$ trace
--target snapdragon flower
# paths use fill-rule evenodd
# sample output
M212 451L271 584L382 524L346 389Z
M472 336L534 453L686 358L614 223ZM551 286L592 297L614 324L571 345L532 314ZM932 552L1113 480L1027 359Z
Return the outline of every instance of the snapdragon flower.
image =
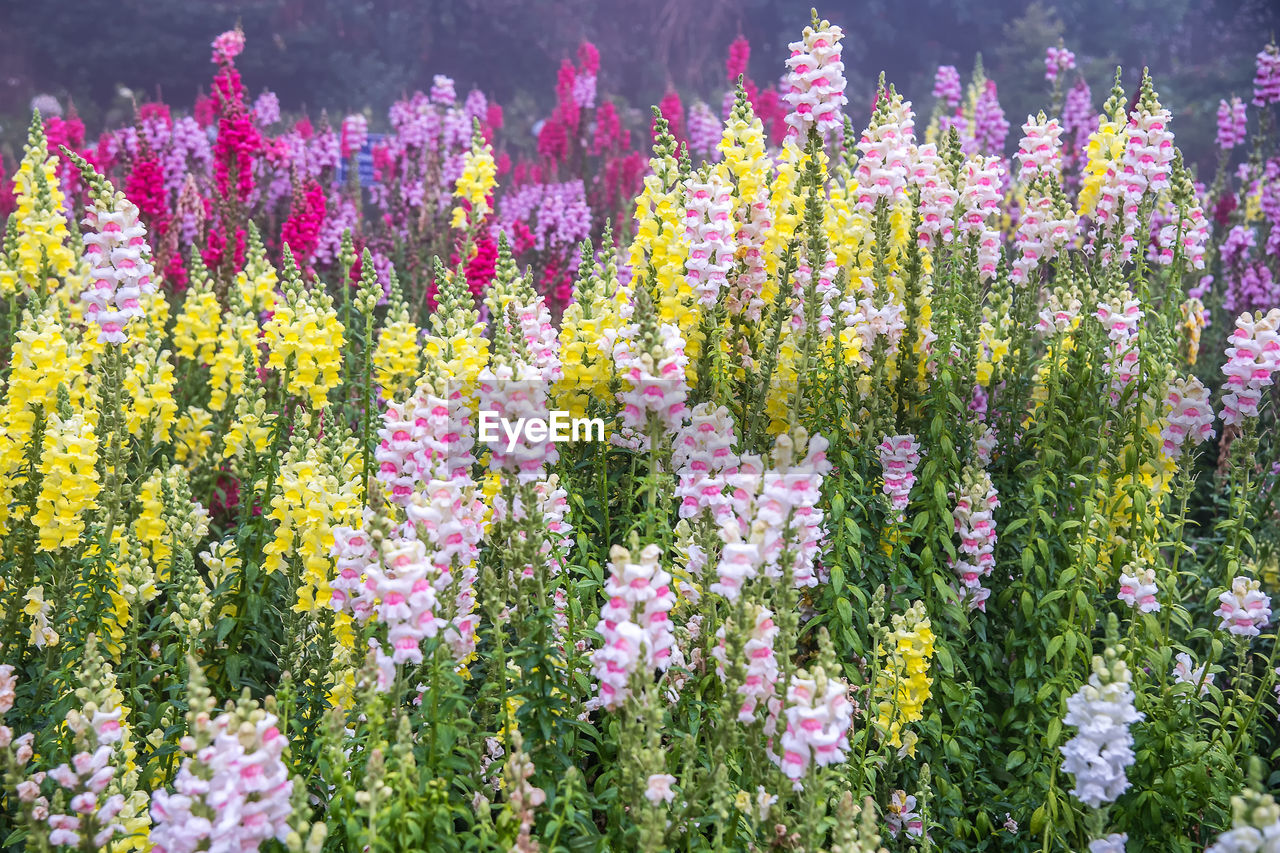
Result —
M1076 66L1076 59L1074 53L1063 46L1051 46L1046 49L1045 64L1045 79L1050 82L1056 82L1058 77L1068 71L1073 70Z
M1253 105L1260 107L1264 107L1270 104L1280 102L1280 49L1274 40L1256 55L1256 71L1253 83Z
M868 126L863 132L857 146L860 154L855 173L857 181L857 209L869 214L880 199L892 206L904 197L914 138L914 121L910 102L906 102L890 85L888 90L881 88L877 94L877 106Z
M1217 129L1216 142L1219 148L1225 151L1229 151L1244 142L1246 136L1247 118L1247 107L1241 99L1233 96L1230 102L1224 99L1220 100L1217 112Z
M1191 685L1193 690L1198 686L1200 696L1206 695L1214 680L1214 673L1205 674L1207 663L1195 667L1189 653L1182 652L1176 655L1172 676L1175 683Z
M846 103L844 69L841 54L840 39L844 36L841 28L826 21L815 21L813 25L805 28L802 40L790 44L791 55L786 62L788 70L786 77L784 97L791 109L785 120L790 129L788 134L803 136L812 128L822 135L842 128L841 109Z
M1268 625L1272 614L1269 595L1261 591L1260 581L1238 576L1233 581L1230 590L1221 593L1219 597L1220 604L1216 612L1221 619L1219 630L1229 631L1233 635L1244 637L1257 637L1261 632L1261 628Z
M791 780L804 778L811 766L825 766L842 762L849 747L848 732L851 727L853 708L847 697L849 686L843 679L828 677L822 667L816 667L811 674L801 668L792 675L784 713L785 728L781 738L781 755L769 754Z
M1065 725L1078 727L1078 733L1059 749L1064 757L1062 769L1076 778L1072 792L1080 801L1093 808L1114 801L1130 786L1125 770L1134 763L1133 738L1129 726L1144 718L1134 707L1134 694L1130 686L1131 674L1115 650L1108 649L1105 657L1094 656L1093 671L1086 684L1067 700L1068 710L1062 721Z
M1265 315L1241 314L1236 321L1236 327L1230 338L1231 344L1226 350L1227 361L1222 370L1227 379L1224 384L1221 417L1225 425L1241 425L1245 419L1258 417L1263 388L1273 384L1273 374L1280 369L1280 309L1273 309Z
M670 576L659 564L661 552L656 544L644 546L634 561L630 550L615 545L610 551L609 576L604 586L608 600L602 608L597 630L603 638L603 645L592 654L592 673L598 683L600 705L609 710L618 709L630 694L630 678L642 668L650 672L666 669L671 660L675 640L668 614L675 602Z
M1160 610L1161 606L1157 598L1158 588L1155 582L1155 570L1149 567L1126 566L1121 573L1117 598L1129 606L1144 613L1148 613Z
M742 654L745 659L745 678L736 691L743 698L738 710L739 722L750 723L754 721L757 709L766 705L776 693L779 671L774 645L780 629L773 620L773 613L768 609L754 604L749 606L750 626L748 631L743 632ZM717 661L717 673L723 681L727 676L725 668L729 665L726 648L726 628L723 624L717 632L717 643L712 649L712 655ZM742 630L735 623L734 630Z
M904 512L909 502L910 492L916 480L914 472L920 461L919 446L913 435L906 434L891 436L886 436L878 446L880 460L883 473L883 489L890 502L899 522L904 521Z
M713 172L704 178L696 175L685 181L685 240L688 244L687 277L699 303L704 306L714 306L727 284L727 275L733 266L735 246L734 238L735 226L732 216L734 206L731 189Z
M1214 437L1214 414L1210 401L1210 392L1196 376L1192 375L1186 378L1176 378L1170 385L1165 397L1165 425L1161 428L1162 450L1171 459L1176 461L1182 456L1184 446L1189 444L1192 448Z

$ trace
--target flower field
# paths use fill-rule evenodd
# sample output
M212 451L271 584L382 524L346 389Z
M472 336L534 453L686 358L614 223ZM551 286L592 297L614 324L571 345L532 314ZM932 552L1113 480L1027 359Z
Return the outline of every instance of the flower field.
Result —
M0 849L142 851L674 850L961 851L1280 851L1280 674L1272 600L1280 590L1280 48L1261 47L1252 92L1220 102L1215 171L1186 164L1152 70L1095 100L1064 44L1046 50L1044 111L1011 123L980 63L967 83L953 66L938 68L929 116L882 78L873 105L848 102L839 28L815 16L766 85L747 78L747 41L731 46L721 100L684 105L674 91L638 123L596 87L603 57L587 42L560 68L555 108L526 149L504 137L504 109L442 75L380 116L285 117L271 91L250 95L235 65L247 43L238 29L214 39L212 87L188 107L139 102L133 122L89 140L76 115L33 117L21 162L0 163Z

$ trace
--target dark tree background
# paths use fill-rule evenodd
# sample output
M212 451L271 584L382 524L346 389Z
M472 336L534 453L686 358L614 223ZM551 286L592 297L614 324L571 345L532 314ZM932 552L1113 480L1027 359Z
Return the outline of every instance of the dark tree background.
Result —
M443 73L455 78L462 93L476 85L529 122L551 104L556 68L584 37L595 42L602 54L601 89L643 108L674 86L687 98L719 99L727 45L740 32L752 41L751 75L758 81L774 80L782 72L787 42L797 37L809 16L808 4L776 0L263 0L0 0L0 113L4 140L12 144L33 94L44 92L72 100L91 130L129 117L118 90L125 86L143 99L161 96L173 104L187 105L210 77L209 42L239 20L249 41L238 64L252 93L273 88L286 110L343 112L369 107L377 124L392 100ZM996 80L1014 131L1027 113L1047 102L1042 63L1044 48L1062 37L1075 52L1100 105L1117 63L1126 66L1126 86L1134 87L1143 64L1151 67L1162 97L1175 111L1178 140L1198 160L1209 154L1218 97L1249 94L1254 55L1280 26L1278 0L1035 0L865 0L824 3L821 14L844 27L851 113L859 125L881 69L927 115L933 71L938 63L955 64L966 77L980 51L989 76Z

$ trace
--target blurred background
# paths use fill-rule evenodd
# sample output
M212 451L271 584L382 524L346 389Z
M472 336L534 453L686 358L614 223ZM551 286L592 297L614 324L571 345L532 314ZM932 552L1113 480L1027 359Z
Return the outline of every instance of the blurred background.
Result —
M434 73L454 77L460 93L477 86L506 108L509 121L533 123L552 108L557 67L585 39L594 42L601 54L600 90L639 109L656 102L670 89L719 103L728 44L740 34L751 41L750 76L761 83L779 78L789 43L810 19L808 3L771 0L193 0L0 0L0 145L19 148L33 96L44 94L73 105L90 134L132 120L134 98L189 106L211 77L209 42L239 21L249 44L237 63L251 93L273 89L287 112L343 114L368 109L373 130L385 124L388 104L410 91L429 88ZM1034 0L865 0L825 3L819 13L844 28L850 116L861 128L880 70L927 116L934 71L939 64L956 65L966 80L979 54L1015 130L1029 112L1048 105L1044 49L1064 39L1101 104L1117 64L1126 67L1125 86L1133 92L1142 68L1150 65L1162 100L1174 113L1179 143L1192 161L1211 160L1217 99L1250 92L1254 55L1280 26L1278 0Z

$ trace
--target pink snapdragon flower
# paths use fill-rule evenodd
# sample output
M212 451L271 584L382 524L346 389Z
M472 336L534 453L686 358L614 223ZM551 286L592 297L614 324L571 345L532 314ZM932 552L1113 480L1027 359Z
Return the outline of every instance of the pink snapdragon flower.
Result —
M1193 375L1185 379L1177 378L1171 383L1165 398L1165 413L1166 423L1161 432L1163 451L1169 458L1176 461L1182 456L1184 446L1190 443L1192 448L1214 437L1213 423L1214 413L1210 400L1210 391Z
M1256 71L1253 83L1253 105L1260 107L1264 107L1270 104L1280 102L1280 49L1274 40L1256 55Z
M841 28L822 20L816 30L811 26L805 28L803 39L790 45L791 55L786 62L788 70L785 80L784 98L790 107L786 120L789 135L803 137L812 128L822 135L842 129L841 108L846 104L844 66L841 57L840 39L844 36Z
M962 97L962 86L960 76L955 66L946 65L937 67L932 95L949 108L953 110L959 105Z
M1149 567L1138 567L1130 565L1123 569L1120 576L1117 599L1142 613L1148 613L1161 610L1161 606L1157 598L1159 589L1155 582L1155 570Z
M126 325L144 314L140 301L143 295L155 292L150 248L146 238L146 228L139 220L137 207L122 194L117 193L112 197L100 197L88 208L84 223L91 231L84 236L85 256L90 265L89 286L80 294L87 320L97 328L99 343L122 344L128 340Z
M775 694L779 675L778 663L775 655L774 644L780 629L773 620L773 613L766 608L753 604L748 606L752 612L749 632L745 632L742 652L745 662L745 680L736 690L743 700L738 710L738 720L743 723L754 722L757 709L764 707ZM726 648L726 630L723 624L716 634L718 642L711 651L717 662L717 672L723 681L726 677L726 669L729 665Z
M709 306L716 304L722 291L727 287L727 276L734 263L735 244L734 240L735 224L732 217L734 205L731 188L713 173L704 181L695 176L685 182L685 226L684 239L688 247L686 275L700 305Z
M904 520L904 514L909 501L910 492L916 480L914 472L920 461L919 445L910 433L885 437L878 447L884 482L883 489L900 521Z
M1052 46L1046 49L1045 66L1045 79L1050 82L1056 82L1058 77L1068 71L1075 69L1076 65L1075 56L1073 52L1061 46L1054 47Z
M1247 130L1247 107L1241 99L1233 96L1230 102L1221 99L1217 112L1217 133L1216 140L1218 147L1225 151L1229 151L1244 142Z
M841 678L828 678L822 668L818 666L811 675L803 669L793 675L787 694L784 714L785 728L781 738L781 755L770 754L790 780L800 780L813 766L825 766L842 762L849 747L848 734L852 724L853 708L847 697L849 685Z
M1272 613L1269 596L1261 590L1260 583L1256 580L1238 576L1234 579L1230 590L1222 593L1219 597L1220 604L1216 612L1221 619L1219 630L1227 631L1236 636L1249 637L1259 636L1261 629L1269 624Z
M1246 312L1236 319L1236 328L1230 338L1231 345L1226 349L1227 361L1222 369L1226 379L1223 388L1221 417L1225 425L1241 425L1246 418L1257 418L1263 388L1273 384L1273 374L1280 369L1280 309L1273 309L1265 315L1256 316Z
M634 562L631 551L616 545L610 551L609 576L605 583L605 593L608 597L596 630L602 635L603 645L592 654L592 672L598 683L600 705L610 710L619 708L630 694L630 678L643 667L650 671L667 669L676 641L668 615L675 602L670 576L659 564L661 552L656 544L644 546Z

